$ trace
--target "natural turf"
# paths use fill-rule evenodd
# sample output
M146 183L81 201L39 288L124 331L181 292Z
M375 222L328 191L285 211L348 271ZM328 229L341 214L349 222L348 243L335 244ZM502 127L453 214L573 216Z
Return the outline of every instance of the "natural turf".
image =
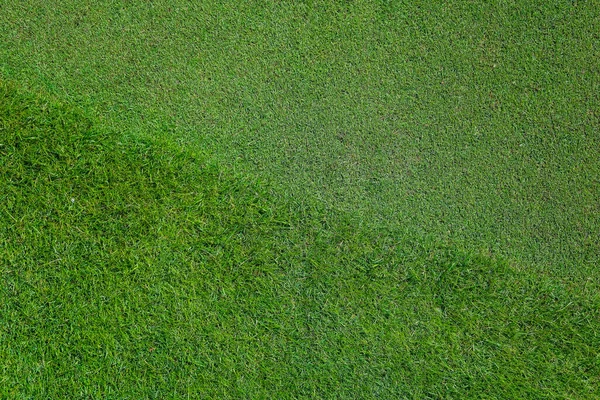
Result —
M591 274L600 261L599 159L600 104L600 4L596 1L355 1L351 2L243 1L233 4L165 0L155 1L1 1L0 6L0 66L6 75L32 87L41 87L94 111L114 130L170 137L239 170L259 174L274 182L276 193L298 198L317 197L330 207L347 209L363 224L407 228L486 252L503 254L540 270L562 275Z
M174 0L142 1L0 1L0 74L18 82L18 88L0 79L0 398L388 398L599 398L600 210L600 4L596 1L382 1L324 2L282 1L221 3Z
M304 204L272 199L262 184L246 181L232 172L208 165L203 158L165 143L111 133L73 108L43 94L34 96L0 80L0 397L9 399L284 398L478 398L597 398L600 394L600 295L598 279L589 279L581 284L549 278L527 269L518 269L504 262L443 247L419 237L360 228L354 219Z

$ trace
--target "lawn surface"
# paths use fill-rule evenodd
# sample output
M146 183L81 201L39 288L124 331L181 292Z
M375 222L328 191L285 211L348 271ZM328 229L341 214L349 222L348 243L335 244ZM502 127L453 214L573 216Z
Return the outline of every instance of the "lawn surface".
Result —
M205 151L221 163L271 180L279 195L318 198L330 207L351 211L361 223L408 228L451 242L566 274L592 268L600 262L599 228L600 124L600 5L599 1L455 1L253 2L224 3L176 1L0 1L0 71L28 86L42 88L96 112L114 129L166 137Z
M0 396L7 398L218 398L357 398L599 398L600 176L600 5L597 1L425 2L247 2L224 4L176 1L0 1L0 385Z
M306 397L329 398L588 398L600 396L598 349L600 345L600 292L597 278L581 282L561 281L484 256L448 248L405 234L366 230L342 214L270 198L263 186L206 163L201 157L163 142L108 133L71 107L47 97L22 94L12 85L0 81L0 272L2 279L0 295L0 396L7 398L291 398Z

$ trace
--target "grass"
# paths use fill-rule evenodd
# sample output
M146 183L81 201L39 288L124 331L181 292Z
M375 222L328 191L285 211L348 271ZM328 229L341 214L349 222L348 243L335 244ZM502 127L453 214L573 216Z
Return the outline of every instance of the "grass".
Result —
M32 94L0 80L0 350L0 397L5 398L313 398L591 398L599 396L600 297L598 274L581 283L544 276L497 259L439 245L423 238L360 227L352 217L330 212L317 205L273 199L265 185L247 179L172 144L112 133L74 108L44 94Z
M466 398L596 398L598 394L600 219L600 97L600 8L597 1L469 1L239 2L233 5L176 0L138 1L52 2L0 0L0 361L0 398Z
M240 171L271 180L275 192L286 197L316 197L329 207L349 211L363 224L409 229L482 252L504 255L535 268L561 275L588 274L600 261L598 196L600 169L598 151L600 72L598 68L600 18L597 1L446 1L267 2L244 1L235 6L174 1L129 1L2 1L0 60L5 75L31 87L47 90L98 115L115 130L169 137Z

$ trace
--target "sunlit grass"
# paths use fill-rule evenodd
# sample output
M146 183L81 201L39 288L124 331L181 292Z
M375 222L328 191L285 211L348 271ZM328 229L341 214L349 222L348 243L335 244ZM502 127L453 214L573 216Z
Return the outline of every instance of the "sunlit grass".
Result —
M433 241L400 233L360 228L352 217L332 213L316 205L272 199L265 186L206 163L203 158L169 144L109 133L71 107L43 95L32 96L0 81L0 398L293 398L306 397L335 398L592 398L599 395L600 298L596 276L584 282L559 281L481 255L437 245Z

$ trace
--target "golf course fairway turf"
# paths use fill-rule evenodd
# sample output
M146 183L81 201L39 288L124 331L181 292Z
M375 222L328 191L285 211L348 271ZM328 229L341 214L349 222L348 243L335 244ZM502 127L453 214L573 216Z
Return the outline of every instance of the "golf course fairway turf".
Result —
M600 4L596 1L291 1L241 2L0 0L0 399L361 398L384 399L600 399L600 56Z
M414 230L443 242L503 256L553 274L585 276L600 263L599 239L600 148L600 5L597 0L428 1L376 0L338 1L242 1L234 3L176 0L133 1L29 0L0 0L0 73L26 87L48 92L77 104L119 133L144 135L180 143L238 171L268 180L276 196L317 199L328 208L350 211L361 224Z
M190 152L151 139L129 138L104 131L74 108L45 95L24 93L2 80L0 90L0 260L2 283L0 295L0 396L7 398L289 398L308 397L331 398L480 398L591 398L599 395L600 298L597 278L581 282L559 281L488 257L439 246L430 241L402 234L382 233L357 226L352 219L319 208L273 200L263 186L208 164Z

